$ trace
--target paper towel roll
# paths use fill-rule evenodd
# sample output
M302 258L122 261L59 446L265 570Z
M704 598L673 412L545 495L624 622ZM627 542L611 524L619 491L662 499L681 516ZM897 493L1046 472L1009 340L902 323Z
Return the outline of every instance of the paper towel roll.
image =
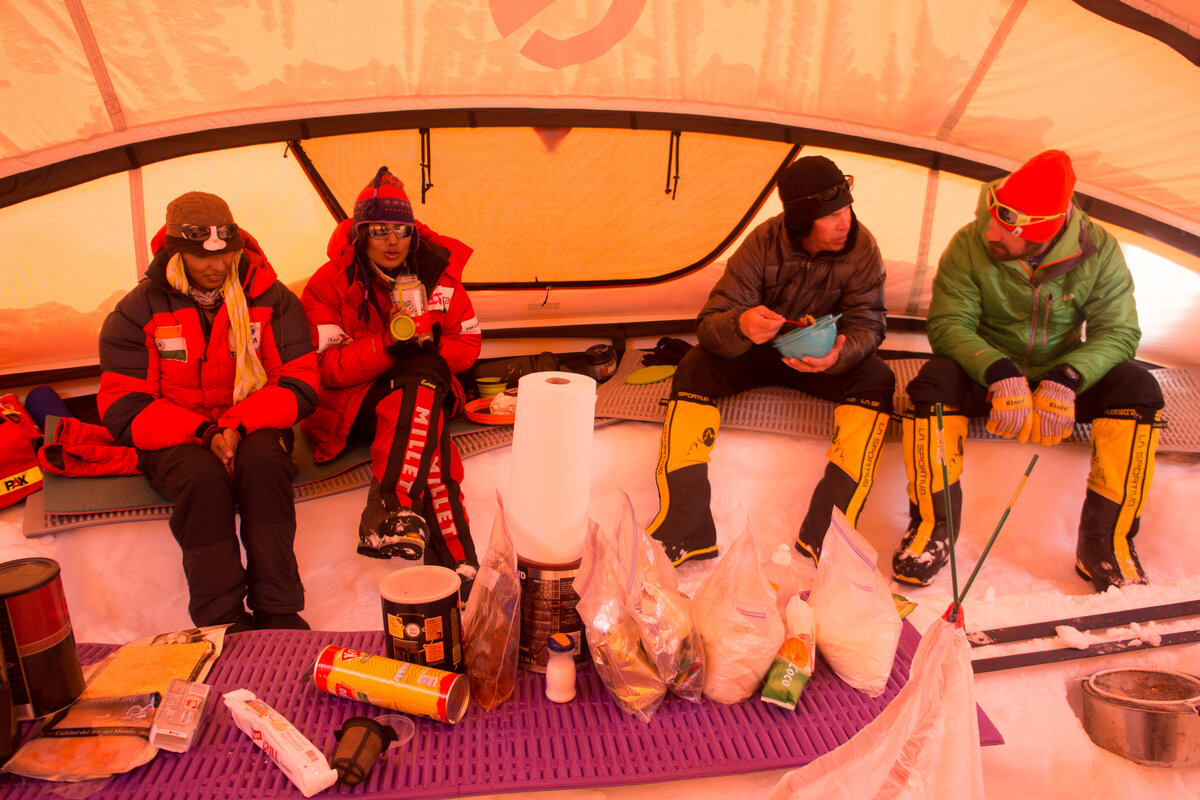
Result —
M546 371L526 374L519 379L506 510L518 553L522 558L550 565L569 563L580 557L587 527L591 477L591 460L597 383L591 377L573 373Z

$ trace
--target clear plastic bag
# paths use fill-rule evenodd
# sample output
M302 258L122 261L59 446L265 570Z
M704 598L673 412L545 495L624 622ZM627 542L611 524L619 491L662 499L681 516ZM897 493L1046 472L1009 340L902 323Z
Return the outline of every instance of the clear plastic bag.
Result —
M513 693L518 665L520 630L520 584L517 572L517 554L507 523L503 499L497 491L497 510L487 552L480 566L464 612L463 633L464 657L472 696L486 712L492 710L510 697Z
M693 620L692 600L679 591L675 569L660 543L650 537L636 521L631 501L626 494L618 526L617 541L621 554L632 561L633 580L628 600L630 613L637 622L642 644L650 661L663 681L673 693L690 701L700 701L704 680L704 656L701 635Z
M698 589L694 601L694 619L704 641L705 661L704 697L726 704L742 702L752 696L762 683L771 664L785 637L784 623L777 609L775 591L766 580L761 567L753 535L748 529L739 537Z
M816 618L816 639L819 654L844 682L872 697L883 694L890 675L902 625L888 582L876 569L877 552L853 527L838 509L834 508L830 526L825 536L815 586L809 599Z
M926 632L916 652L908 682L878 716L841 747L796 770L786 773L766 800L861 800L865 798L923 798L927 800L982 800L984 796L981 752L969 644L963 631L938 618Z
M579 598L576 610L584 624L590 652L599 677L622 710L648 723L666 695L667 687L650 661L643 647L638 623L628 609L628 598L632 583L632 563L623 563L595 523L590 523L579 571L573 585Z

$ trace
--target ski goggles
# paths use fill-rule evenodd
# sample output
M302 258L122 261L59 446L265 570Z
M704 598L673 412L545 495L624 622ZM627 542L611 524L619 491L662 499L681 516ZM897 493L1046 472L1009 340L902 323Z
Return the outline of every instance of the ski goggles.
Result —
M371 239L381 240L385 240L394 234L397 238L402 240L411 237L414 231L415 226L411 224L369 224L365 226L367 234Z
M988 187L987 202L989 211L993 212L998 220L1006 225L1017 227L1021 227L1053 220L1064 216L1066 211L1051 215L1028 215L1000 202L996 195L995 186Z
M854 177L846 174L842 182L820 192L810 195L792 199L795 200L816 200L824 202L832 200L836 197L843 187L848 191L852 191L854 183Z
M170 235L197 242L202 242L207 240L213 235L222 240L227 241L235 237L238 232L238 225L230 224L218 226L192 225L183 225L171 224L167 226L167 230Z

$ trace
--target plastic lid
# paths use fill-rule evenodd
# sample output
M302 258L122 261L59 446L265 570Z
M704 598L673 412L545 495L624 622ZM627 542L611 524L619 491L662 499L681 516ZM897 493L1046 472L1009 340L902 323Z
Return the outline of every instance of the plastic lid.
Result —
M417 604L437 601L457 594L461 584L461 579L457 573L448 568L432 565L418 565L391 572L381 580L379 588L380 594L386 599L393 602Z
M547 645L550 651L556 653L570 653L576 648L573 641L566 633L555 633L548 638Z
M409 717L402 715L384 715L374 719L378 724L391 727L397 737L390 742L387 749L391 750L401 748L411 740L415 733L415 725Z

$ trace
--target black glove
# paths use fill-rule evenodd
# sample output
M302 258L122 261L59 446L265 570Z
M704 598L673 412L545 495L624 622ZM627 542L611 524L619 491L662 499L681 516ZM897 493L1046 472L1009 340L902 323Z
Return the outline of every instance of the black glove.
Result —
M693 346L687 342L680 339L669 337L661 337L653 350L643 356L642 366L663 365L678 365L684 356Z
M427 337L422 337L415 335L405 340L396 341L387 346L388 351L397 358L402 359L421 353L432 354L438 354L442 328L440 322L433 322L431 329L431 334Z
M387 349L390 354L399 359L403 360L415 355L425 352L422 344L418 338L415 336L408 339L396 341L388 345Z

